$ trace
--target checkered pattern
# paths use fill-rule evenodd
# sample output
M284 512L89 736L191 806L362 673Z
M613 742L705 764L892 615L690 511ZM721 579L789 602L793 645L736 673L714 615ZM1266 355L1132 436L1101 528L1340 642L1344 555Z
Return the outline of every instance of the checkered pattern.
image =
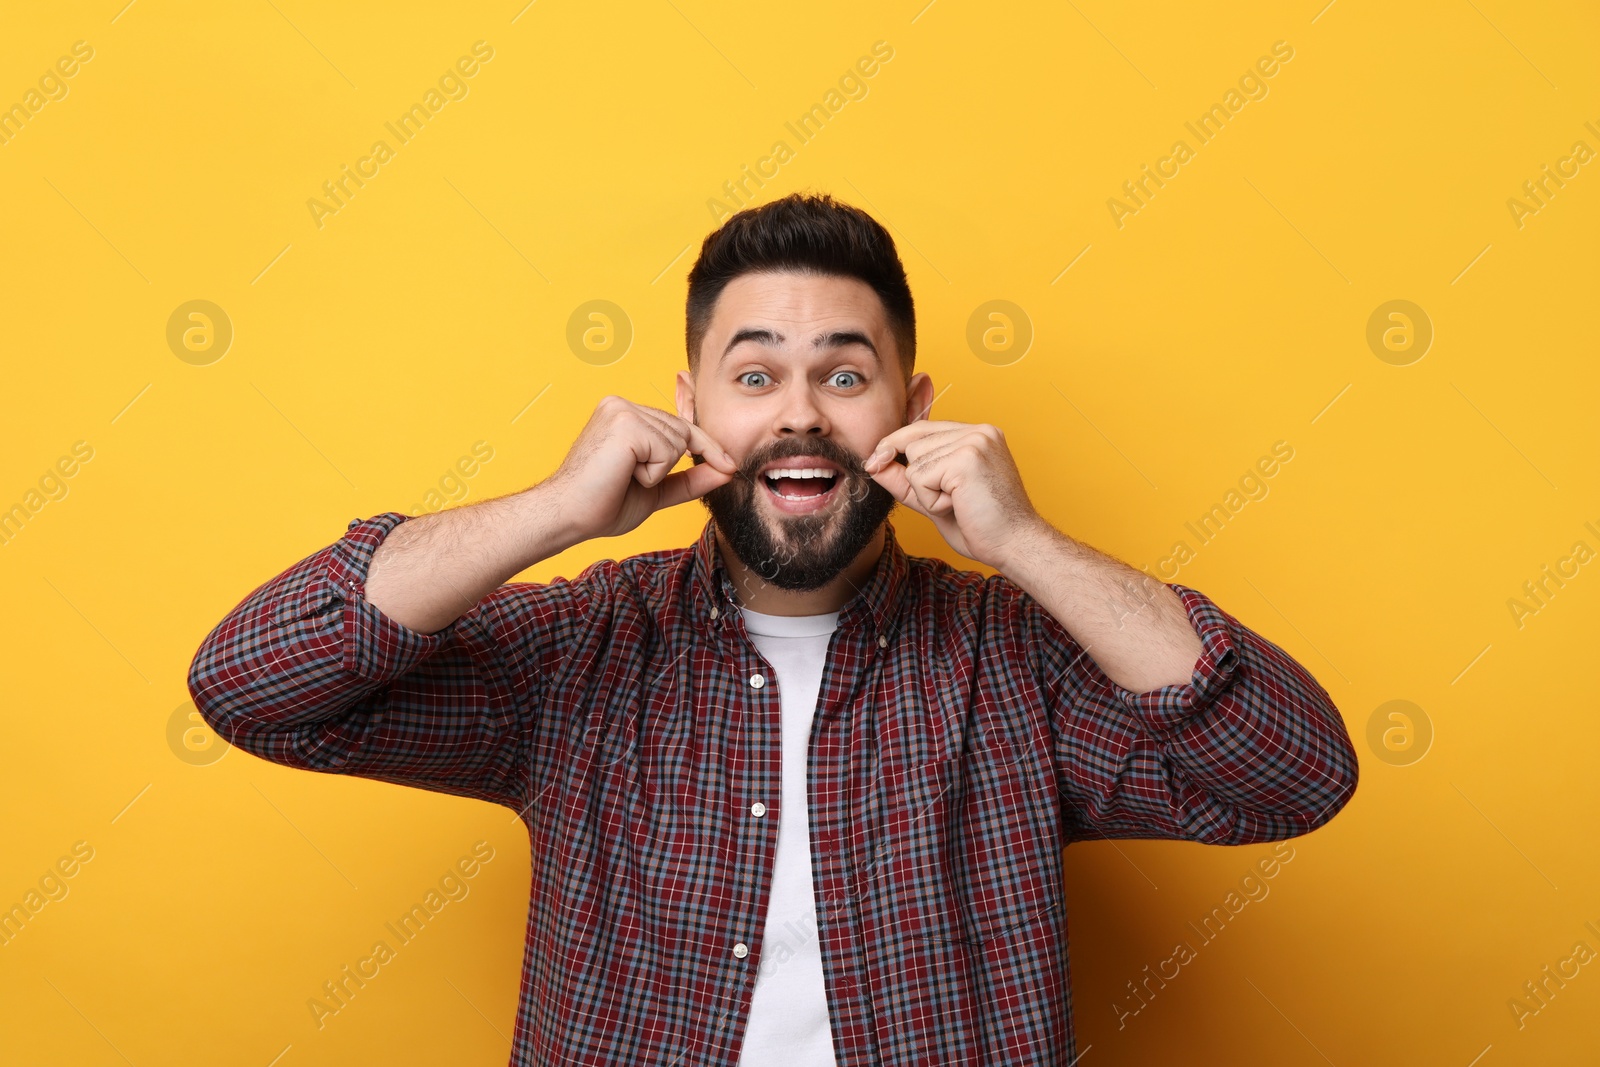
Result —
M748 637L709 522L695 546L594 563L573 580L504 584L444 631L421 635L390 620L364 599L363 584L372 551L405 516L394 511L353 523L344 536L251 592L205 639L188 678L199 711L228 742L269 761L482 799L520 811L531 835L533 883L512 1064L736 1065L759 963L779 819L809 817L820 943L839 1065L1066 1065L1074 1060L1061 851L1075 839L1147 837L1240 845L1304 835L1340 811L1358 784L1355 751L1329 695L1289 656L1192 589L1174 584L1204 645L1190 682L1136 695L1117 686L1038 603L1012 583L903 553L891 523L884 557L841 614L831 642L811 740L808 813L781 808L780 685Z

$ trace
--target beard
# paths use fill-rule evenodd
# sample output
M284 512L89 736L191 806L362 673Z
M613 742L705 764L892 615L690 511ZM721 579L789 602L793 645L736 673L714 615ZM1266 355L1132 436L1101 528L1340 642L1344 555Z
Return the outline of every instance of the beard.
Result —
M732 480L700 497L736 557L770 584L790 591L811 591L822 587L842 573L869 543L899 501L866 473L858 458L828 438L784 439L750 456ZM780 512L757 497L770 494L759 472L773 461L805 455L828 459L839 467L831 499L820 512L799 515ZM697 464L704 461L696 454L692 460Z

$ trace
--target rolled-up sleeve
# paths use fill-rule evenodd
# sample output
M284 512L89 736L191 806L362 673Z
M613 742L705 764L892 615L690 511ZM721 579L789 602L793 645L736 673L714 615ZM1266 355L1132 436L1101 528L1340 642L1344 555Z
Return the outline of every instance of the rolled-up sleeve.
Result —
M225 741L265 760L306 770L347 774L520 807L529 787L529 718L540 707L543 688L558 670L561 643L583 622L611 571L597 563L573 582L505 583L444 629L430 634L413 631L385 615L364 596L367 571L374 551L406 515L390 512L352 522L341 539L296 563L246 596L205 638L191 664L187 685L200 715Z
M1303 667L1278 646L1248 628L1196 589L1172 583L1203 646L1189 681L1135 694L1114 683L1053 616L1031 597L1022 597L1028 660L1047 705L1067 840L1118 838L1176 838L1216 844L1248 844L1299 836L1327 823L1351 799L1358 781L1357 757L1348 732L1329 695Z

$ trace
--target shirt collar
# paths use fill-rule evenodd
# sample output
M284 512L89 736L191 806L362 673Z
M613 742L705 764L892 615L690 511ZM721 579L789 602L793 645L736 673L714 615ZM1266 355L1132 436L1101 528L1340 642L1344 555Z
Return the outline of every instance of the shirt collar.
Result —
M908 558L899 542L893 523L885 520L885 541L882 553L866 581L840 610L837 627L848 630L867 625L879 639L879 647L887 646L910 568ZM695 616L703 627L715 627L726 623L739 604L735 586L717 547L714 520L709 518L693 550L691 586Z

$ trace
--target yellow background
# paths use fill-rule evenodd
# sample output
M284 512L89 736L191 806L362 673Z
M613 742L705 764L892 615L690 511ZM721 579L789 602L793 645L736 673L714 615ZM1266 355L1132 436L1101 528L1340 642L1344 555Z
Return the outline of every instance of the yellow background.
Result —
M932 417L1001 425L1039 508L1058 527L1142 568L1156 563L1280 439L1295 455L1178 575L1296 656L1334 695L1363 756L1358 794L1177 977L1118 1027L1129 990L1272 849L1143 841L1088 844L1068 850L1074 997L1082 1063L1583 1064L1600 1044L1600 961L1583 967L1519 1028L1508 1003L1600 928L1594 659L1600 567L1591 562L1519 627L1506 603L1581 540L1600 550L1593 328L1600 163L1590 162L1520 228L1506 202L1600 125L1595 9L1575 2L1120 4L827 3L785 10L713 0L349 6L288 0L8 5L0 38L0 104L19 101L78 39L95 54L0 152L5 423L0 509L19 505L78 440L94 453L0 550L7 678L0 905L19 901L80 840L94 855L0 952L0 1062L23 1064L505 1063L513 1021L529 880L525 829L504 808L415 790L293 770L168 739L196 645L245 593L372 513L413 510L478 440L493 446L462 500L512 493L548 475L604 394L667 408L682 352L684 278L714 218L706 202L783 138L795 154L757 196L830 191L891 225L919 302L921 360L942 392ZM306 1004L481 839L496 857L349 1005L318 1029ZM495 49L468 87L319 229L306 205L480 39ZM655 517L628 538L579 546L522 577L573 576L590 560L691 543L706 515L694 504ZM1395 367L1367 347L1368 317L1395 298L1424 308L1436 335L1423 359ZM167 346L168 317L195 298L221 306L235 333L223 359L193 366ZM596 298L624 308L635 336L624 356L599 366L567 348L568 315ZM966 343L969 316L990 299L1023 308L1035 335L1022 359L982 360ZM881 39L895 53L809 145L784 130ZM1209 145L1184 131L1280 40L1295 53ZM1389 700L1413 701L1435 736L1420 761L1368 742L1368 720ZM1120 229L1106 203L1182 137L1196 155ZM902 509L896 520L912 552L958 560L926 521Z

